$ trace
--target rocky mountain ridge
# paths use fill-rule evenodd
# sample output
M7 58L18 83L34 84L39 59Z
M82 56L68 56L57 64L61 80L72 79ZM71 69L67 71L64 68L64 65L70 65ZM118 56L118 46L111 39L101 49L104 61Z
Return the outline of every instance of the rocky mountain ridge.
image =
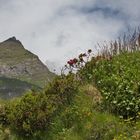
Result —
M0 77L11 78L12 78L27 82L31 84L38 85L36 86L42 87L45 85L54 78L54 76L56 75L49 71L49 69L39 60L38 56L25 49L21 42L14 37L12 37L0 43Z

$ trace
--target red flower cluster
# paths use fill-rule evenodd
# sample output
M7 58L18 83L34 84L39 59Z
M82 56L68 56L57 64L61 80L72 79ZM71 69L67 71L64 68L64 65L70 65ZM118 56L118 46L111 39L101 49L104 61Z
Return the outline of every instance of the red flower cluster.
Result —
M71 66L72 66L78 62L78 59L74 58L74 59L69 60L67 63Z
M67 64L71 67L67 67L67 65L64 67L69 68L70 68L71 71L73 67L74 68L77 68L78 69L84 66L84 62L85 64L88 60L91 54L89 54L93 51L90 49L86 52L88 53L82 53L77 57L79 58L69 59L71 60L67 61Z

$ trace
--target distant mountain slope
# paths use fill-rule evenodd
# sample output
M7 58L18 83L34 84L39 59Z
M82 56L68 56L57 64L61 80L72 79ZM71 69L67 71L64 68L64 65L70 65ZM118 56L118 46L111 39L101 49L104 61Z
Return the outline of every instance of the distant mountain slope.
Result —
M29 83L27 83L27 82L12 78L10 78L0 77L0 98L7 99L14 98L12 97L17 97L23 95L23 93L31 89L37 89L37 90L41 89L41 88Z
M0 43L0 77L14 78L34 84L39 86L42 87L47 83L52 80L52 79L55 75L51 72L48 69L39 59L38 57L24 48L21 42L14 37L12 37L5 41Z

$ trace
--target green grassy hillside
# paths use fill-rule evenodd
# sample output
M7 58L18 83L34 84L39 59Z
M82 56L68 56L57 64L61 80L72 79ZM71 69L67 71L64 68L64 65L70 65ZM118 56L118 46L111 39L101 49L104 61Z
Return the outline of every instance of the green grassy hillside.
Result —
M58 76L41 91L32 90L19 98L7 101L1 101L0 106L0 136L1 140L77 140L140 140L140 64L140 52L139 47L129 42L124 49L124 44L115 43L113 48L103 50L98 56L91 56L91 49L86 53L80 54L78 58L75 58L69 61L65 67L69 72L67 75L63 74Z
M97 57L88 62L77 74L81 77L76 78L74 74L63 75L59 76L52 82L42 91L38 95L38 91L33 91L26 94L22 97L18 99L15 99L9 102L1 102L1 110L0 115L1 131L0 136L9 140L24 140L28 139L35 140L41 139L39 140L140 140L140 134L139 132L140 128L140 104L139 93L140 95L139 86L139 72L140 52L138 51L131 53L123 53L119 55L113 56L110 60L103 58L97 59Z
M121 116L125 118L132 116L132 117L136 117L139 112L140 98L140 70L139 72L140 66L140 52L138 51L137 51L132 53L128 52L117 55L113 57L109 60L104 58L98 59L94 58L89 62L86 65L80 72L82 76L81 77L85 80L89 82L94 84L99 90L104 98L103 102L104 102L105 109L111 112Z

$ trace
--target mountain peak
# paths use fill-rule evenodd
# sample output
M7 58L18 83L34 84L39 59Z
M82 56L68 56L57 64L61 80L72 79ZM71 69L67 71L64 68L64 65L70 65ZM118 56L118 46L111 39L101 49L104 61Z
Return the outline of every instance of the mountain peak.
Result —
M19 40L18 41L15 36L11 37L3 42L10 42L8 41L12 42L19 43L21 44L21 42Z
M8 39L10 41L17 41L16 37L14 36Z

